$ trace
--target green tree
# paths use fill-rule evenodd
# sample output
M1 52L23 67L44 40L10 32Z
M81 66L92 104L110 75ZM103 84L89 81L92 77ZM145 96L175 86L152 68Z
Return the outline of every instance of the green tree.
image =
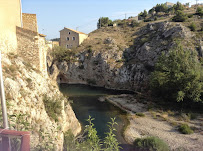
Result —
M149 14L153 15L155 11L155 8L154 7L152 8L148 11L148 15Z
M176 10L176 14L172 19L172 21L178 22L182 22L186 21L188 17L187 16L183 11L178 10L177 12Z
M144 10L145 11L138 14L140 15L137 15L145 19L146 18L148 14L146 10Z
M101 17L98 21L97 26L98 30L100 27L105 27L113 25L112 19L111 21L108 17Z
M184 6L179 2L177 2L174 6L173 4L173 8L175 9L175 11L181 10L180 11L184 10Z
M155 6L155 10L158 14L158 12L163 12L167 13L168 11L168 7L164 4L158 4Z
M198 6L196 12L197 15L202 16L203 16L203 11L202 7Z
M155 69L151 76L150 84L153 94L158 95L165 99L169 101L178 101L176 102L184 101L197 102L202 101L201 99L203 84L202 79L203 81L202 68L201 64L197 58L197 54L196 51L183 50L183 48L181 44L177 44L177 45L174 49L170 50L168 54L162 54L159 59L155 66Z

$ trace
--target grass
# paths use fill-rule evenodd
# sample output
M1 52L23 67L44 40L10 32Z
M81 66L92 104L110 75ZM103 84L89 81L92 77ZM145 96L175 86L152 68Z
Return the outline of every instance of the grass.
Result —
M157 137L151 136L149 137L143 138L139 138L135 139L134 144L136 146L140 149L144 150L157 151L168 151L170 150L168 145L162 140Z
M190 134L194 133L192 129L186 124L181 124L178 130L183 134Z
M143 113L136 113L136 116L141 117L145 117L145 114Z

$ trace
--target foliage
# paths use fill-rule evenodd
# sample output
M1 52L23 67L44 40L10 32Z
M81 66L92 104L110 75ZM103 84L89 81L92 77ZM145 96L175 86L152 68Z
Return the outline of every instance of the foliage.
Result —
M184 6L179 2L177 2L177 3L173 5L173 9L174 8L176 12L179 11L180 11L184 10Z
M153 14L155 11L155 7L151 8L148 12L148 14L154 15Z
M136 146L141 149L144 149L152 151L168 151L170 150L168 145L162 140L157 137L151 136L150 137L142 138L143 139L139 138L135 139L134 144Z
M186 21L188 17L187 16L183 11L179 10L178 11L177 9L176 14L172 19L172 21L178 22L182 22Z
M151 78L150 82L152 93L166 99L166 100L171 101L175 101L179 102L181 101L198 102L202 102L201 97L203 84L202 79L203 78L202 73L202 68L201 64L197 58L197 54L196 51L183 50L182 44L178 43L176 47L169 51L167 55L166 54L162 54L159 59L155 66L155 71L151 74Z
M115 122L115 118L110 119L113 121L109 122L108 121L109 132L105 134L107 134L107 136L105 138L104 143L105 149L103 150L108 151L119 151L119 144L116 138L115 139L116 134L115 136L114 131L115 131L117 130L113 127L118 123Z
M62 107L61 102L60 100L48 97L47 95L44 95L43 100L45 108L46 111L49 117L55 120L55 122L58 122L58 116L62 115L61 114Z
M66 61L68 62L74 60L75 52L70 49L64 48L59 46L55 46L53 49L53 52L52 50L51 54L54 59L55 60L60 61L58 62Z
M113 24L112 20L111 20L107 17L101 17L98 21L97 26L98 30L101 26L102 27L112 26Z
M198 6L200 7L197 7L196 14L200 16L203 16L203 11L202 7Z
M158 4L155 6L155 10L158 14L158 12L163 12L167 13L168 11L168 7L164 4Z
M109 132L107 132L104 141L101 141L98 136L96 130L92 121L95 120L89 116L89 120L88 118L87 120L89 124L85 126L85 130L84 131L87 135L83 138L82 142L79 142L74 136L71 132L72 131L66 131L68 132L64 133L64 151L73 151L71 150L78 151L101 151L99 150L108 151L119 151L120 148L117 140L114 133L115 129L114 127L117 123L115 122L115 118L113 118L112 117L111 122L108 123L109 128Z
M196 31L196 24L193 22L192 22L189 27L191 31Z
M134 20L132 20L131 25L133 27L138 27L140 24L138 21Z
M136 113L136 116L143 117L145 117L145 114L143 113Z
M141 12L138 16L143 17L145 19L146 18L148 14L146 10L143 11L145 12Z
M179 128L179 131L184 134L190 134L194 133L192 129L186 124L181 124Z

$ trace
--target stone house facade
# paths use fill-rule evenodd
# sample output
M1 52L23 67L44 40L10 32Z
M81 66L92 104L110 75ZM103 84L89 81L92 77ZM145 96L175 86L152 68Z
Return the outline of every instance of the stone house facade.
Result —
M59 45L66 48L71 48L69 49L79 46L88 36L88 35L84 33L71 29L67 28L64 27L64 29L60 31L60 40Z
M174 4L175 3L167 2L165 4L168 8L172 8Z
M47 71L46 56L48 47L46 46L45 39L45 35L39 34L38 32L38 28L36 14L32 14L22 13L21 8L21 1L19 0L1 0L0 3L0 51L3 53L9 53L11 52L17 54L23 58L39 70L46 75L47 75Z
M0 51L3 52L15 52L17 48L17 43L16 30L16 26L21 27L22 27L21 4L20 0L1 0L0 3Z

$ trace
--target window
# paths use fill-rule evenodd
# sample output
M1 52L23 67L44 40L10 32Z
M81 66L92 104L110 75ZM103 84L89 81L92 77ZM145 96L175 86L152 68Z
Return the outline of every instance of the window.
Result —
M75 39L75 37L72 37L73 42Z
M69 46L70 45L65 46L68 48Z
M69 41L69 37L67 37L67 41Z
M72 32L69 32L69 36L71 33Z

